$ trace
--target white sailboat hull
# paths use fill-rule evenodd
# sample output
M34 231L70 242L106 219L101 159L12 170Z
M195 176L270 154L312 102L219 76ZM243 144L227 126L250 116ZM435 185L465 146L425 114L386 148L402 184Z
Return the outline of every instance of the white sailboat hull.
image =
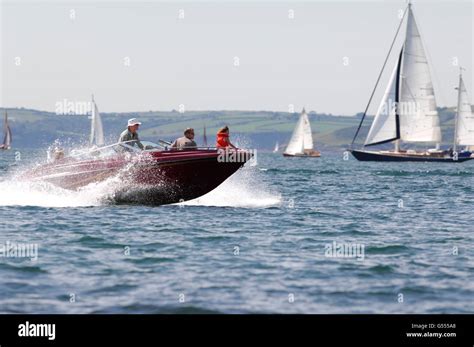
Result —
M306 150L305 152L301 153L292 154L288 153L283 153L283 156L288 157L309 157L318 158L322 155L321 154L319 151L315 150Z

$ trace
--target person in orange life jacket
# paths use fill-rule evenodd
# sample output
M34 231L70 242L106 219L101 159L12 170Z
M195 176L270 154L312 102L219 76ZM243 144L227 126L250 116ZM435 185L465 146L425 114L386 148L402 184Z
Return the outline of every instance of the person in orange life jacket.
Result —
M232 148L237 149L237 147L232 144L229 139L229 130L228 126L224 126L224 127L220 129L217 133L217 137L216 146L218 148L223 149L231 147Z

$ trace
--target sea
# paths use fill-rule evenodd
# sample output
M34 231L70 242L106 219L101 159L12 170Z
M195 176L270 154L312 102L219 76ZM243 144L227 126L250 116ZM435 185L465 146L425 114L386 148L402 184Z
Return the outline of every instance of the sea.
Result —
M315 314L340 313L474 313L474 161L463 163L380 163L358 162L345 152L323 152L321 158L285 158L279 153L258 153L257 161L247 165L212 192L193 201L156 207L115 204L110 197L119 182L104 182L88 186L79 191L69 191L44 183L18 180L20 173L45 158L44 150L14 150L0 151L0 313L294 313Z

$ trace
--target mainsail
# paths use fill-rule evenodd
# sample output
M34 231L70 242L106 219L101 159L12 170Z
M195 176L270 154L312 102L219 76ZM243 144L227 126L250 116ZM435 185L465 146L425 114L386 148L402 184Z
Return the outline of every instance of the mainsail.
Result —
M4 125L4 138L3 143L1 147L4 149L9 149L11 146L12 139L12 135L11 130L8 123L8 116L6 111L5 110Z
M293 154L297 154L304 153L305 150L309 150L313 149L313 144L312 133L308 117L304 109L303 110L296 125L289 143L286 149L285 153L295 155Z
M406 142L434 142L439 143L441 140L441 130L439 124L439 118L436 107L436 101L428 62L418 28L410 5L409 4L408 13L406 35L403 52L400 93L400 99L398 107L400 118L401 132L400 130L401 139Z
M93 145L102 146L105 144L104 137L102 121L99 112L98 108L95 102L93 96L92 99L91 123L90 145L92 146Z
M469 97L461 74L459 80L458 95L457 114L455 134L455 144L457 145L470 146L474 145L474 117L469 100Z
M276 153L279 151L279 143L277 142L276 141L275 146L273 152Z

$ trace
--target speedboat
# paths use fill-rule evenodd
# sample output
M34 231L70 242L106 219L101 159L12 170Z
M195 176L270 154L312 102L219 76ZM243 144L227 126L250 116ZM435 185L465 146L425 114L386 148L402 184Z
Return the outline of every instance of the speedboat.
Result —
M45 181L68 190L77 190L93 183L99 183L111 178L118 178L120 184L112 196L114 203L157 205L176 203L197 198L213 190L238 170L253 156L250 151L239 149L232 149L224 150L210 147L185 149L171 149L166 146L146 141L141 141L144 146L143 151L127 141L103 147L74 152L67 156L51 157L50 162L34 167L23 175L23 179ZM229 155L231 151L236 152Z

